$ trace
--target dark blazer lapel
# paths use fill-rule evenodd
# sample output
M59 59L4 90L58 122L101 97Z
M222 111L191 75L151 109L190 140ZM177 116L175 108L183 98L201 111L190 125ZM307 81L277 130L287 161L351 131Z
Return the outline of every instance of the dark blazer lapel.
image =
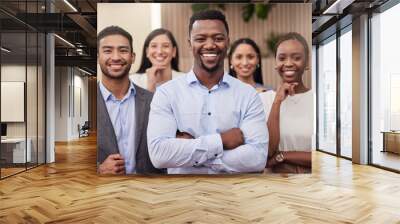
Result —
M143 95L142 91L138 90L138 88L136 88L135 103L135 122L136 126L135 131L135 145L136 155L138 155L140 141L142 141L141 137L143 132L144 122L145 121L144 116L146 112L146 102Z
M105 146L107 147L103 149L107 151L108 152L104 152L107 154L106 157L111 154L119 153L119 150L114 128L111 121L105 102L99 86L98 84L97 110L98 116L97 118L98 122L98 138L102 138L97 140L98 142L102 142L101 146Z

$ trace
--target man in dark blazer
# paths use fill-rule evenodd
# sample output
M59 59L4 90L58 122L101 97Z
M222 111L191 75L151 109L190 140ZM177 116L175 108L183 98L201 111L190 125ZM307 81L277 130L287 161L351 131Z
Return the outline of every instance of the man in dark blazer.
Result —
M111 26L102 30L98 35L98 60L103 75L101 81L98 85L97 104L97 158L98 172L101 174L108 174L161 173L164 171L154 168L149 158L147 143L147 130L148 116L150 108L150 103L152 99L152 93L135 85L129 78L129 72L135 57L132 46L132 37L128 32L117 26Z

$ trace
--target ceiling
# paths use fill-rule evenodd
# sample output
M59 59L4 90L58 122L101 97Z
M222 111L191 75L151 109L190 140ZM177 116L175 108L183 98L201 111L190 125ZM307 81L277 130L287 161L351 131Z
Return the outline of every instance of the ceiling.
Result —
M26 41L24 35L25 29L34 32L55 32L60 38L55 38L56 52L56 65L74 65L88 68L89 70L96 71L97 41L96 43L97 30L97 3L144 2L154 2L149 0L139 1L128 0L124 1L100 0L47 0L47 6L45 0L0 0L0 25L2 32L2 46L6 46L13 49L20 49L21 55L34 54L37 45L36 41L31 40L33 35L28 36ZM312 21L313 25L313 39L320 35L327 29L339 20L347 15L353 15L378 6L388 0L340 0L342 3L329 13L324 12L338 0L268 0L266 1L251 1L249 2L278 3L312 3L313 13ZM28 44L27 50L24 53L25 40ZM166 0L158 0L157 3L167 2L171 2ZM173 2L188 2L185 0L176 0ZM201 0L195 2L209 2L209 0ZM67 43L61 39L63 39L70 43Z

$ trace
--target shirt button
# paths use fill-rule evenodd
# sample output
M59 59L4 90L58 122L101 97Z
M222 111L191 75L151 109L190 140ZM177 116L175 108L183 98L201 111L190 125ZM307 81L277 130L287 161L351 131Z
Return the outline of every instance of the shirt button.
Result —
M209 94L211 94L211 91L208 91Z
M211 112L208 112L209 117L211 114Z
M196 164L198 164L198 161L195 161Z
M217 154L213 155L216 157L219 155Z

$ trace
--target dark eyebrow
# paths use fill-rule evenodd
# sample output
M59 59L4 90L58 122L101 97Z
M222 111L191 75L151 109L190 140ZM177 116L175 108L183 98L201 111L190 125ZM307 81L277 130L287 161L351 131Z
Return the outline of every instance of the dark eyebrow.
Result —
M112 49L115 47L113 46L106 45L101 47L103 49ZM118 49L130 49L130 47L128 46L117 46Z
M129 49L131 48L128 46L118 46L118 49L126 49L124 48Z

